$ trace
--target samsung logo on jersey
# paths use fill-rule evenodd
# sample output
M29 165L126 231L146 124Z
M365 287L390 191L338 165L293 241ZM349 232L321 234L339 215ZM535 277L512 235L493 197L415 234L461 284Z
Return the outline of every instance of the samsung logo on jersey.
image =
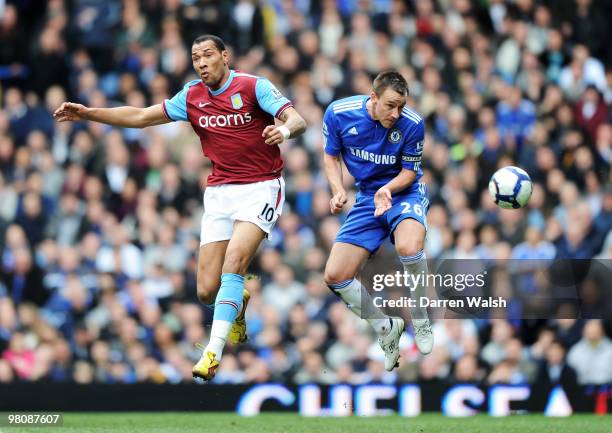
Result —
M357 157L367 161L373 162L377 164L385 164L387 165L396 163L396 155L385 155L375 154L364 150L353 148L351 146L350 150L351 154Z
M252 119L251 113L247 113L249 112L243 114L241 113L213 116L201 116L199 119L199 124L202 128L206 128L210 127L213 128L217 127L236 126L243 125L250 122Z

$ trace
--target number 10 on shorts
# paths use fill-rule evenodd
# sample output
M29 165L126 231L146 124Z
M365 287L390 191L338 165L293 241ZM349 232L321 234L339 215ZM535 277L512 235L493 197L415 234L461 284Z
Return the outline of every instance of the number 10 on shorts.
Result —
M274 208L267 203L265 203L264 207L261 212L259 216L262 219L268 222L270 222L273 220L275 212Z

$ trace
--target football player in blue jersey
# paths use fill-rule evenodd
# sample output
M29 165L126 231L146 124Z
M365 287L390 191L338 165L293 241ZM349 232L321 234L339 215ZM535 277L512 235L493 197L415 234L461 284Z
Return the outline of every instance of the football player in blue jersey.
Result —
M330 206L332 214L339 214L348 200L342 179L341 156L348 170L355 179L358 190L356 200L336 238L326 265L325 278L330 289L343 300L351 311L368 321L379 336L378 340L385 354L385 367L389 372L398 365L399 351L398 343L405 326L401 317L390 317L374 306L371 296L356 276L369 257L374 254L387 237L391 236L405 272L424 276L410 280L418 282L411 288L418 305L410 308L417 348L423 355L432 351L433 335L426 308L419 307L418 298L425 296L427 264L423 249L426 232L426 214L429 206L425 184L419 182L422 176L421 161L424 139L424 121L419 114L405 106L408 89L407 81L396 70L379 73L375 79L370 95L359 95L335 101L326 109L323 122L324 150L324 169L332 191Z

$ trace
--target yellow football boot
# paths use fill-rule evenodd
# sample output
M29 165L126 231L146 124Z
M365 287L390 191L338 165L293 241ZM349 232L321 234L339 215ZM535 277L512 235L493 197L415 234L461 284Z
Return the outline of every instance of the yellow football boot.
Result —
M248 290L244 289L243 294L243 301L242 308L240 312L237 316L230 330L229 335L229 341L233 344L237 344L245 342L248 338L245 318L245 314L248 303L250 299L250 294Z
M219 362L216 358L216 356L213 352L209 351L205 351L199 361L195 365L192 370L192 374L194 378L200 378L206 381L211 380L215 376L216 372L219 367Z

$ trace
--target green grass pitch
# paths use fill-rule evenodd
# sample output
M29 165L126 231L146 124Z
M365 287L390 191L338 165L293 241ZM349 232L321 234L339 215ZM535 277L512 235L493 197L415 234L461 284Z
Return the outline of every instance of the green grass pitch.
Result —
M556 419L547 418L541 415L519 415L503 418L494 418L484 415L466 418L447 418L437 414L427 414L414 418L405 418L397 416L381 417L307 418L292 414L276 414L268 413L249 418L240 417L232 413L162 413L65 413L63 427L38 427L34 428L0 427L0 433L146 433L189 433L193 432L214 433L468 433L546 433L550 432L569 433L612 433L612 416L576 415L568 418Z

